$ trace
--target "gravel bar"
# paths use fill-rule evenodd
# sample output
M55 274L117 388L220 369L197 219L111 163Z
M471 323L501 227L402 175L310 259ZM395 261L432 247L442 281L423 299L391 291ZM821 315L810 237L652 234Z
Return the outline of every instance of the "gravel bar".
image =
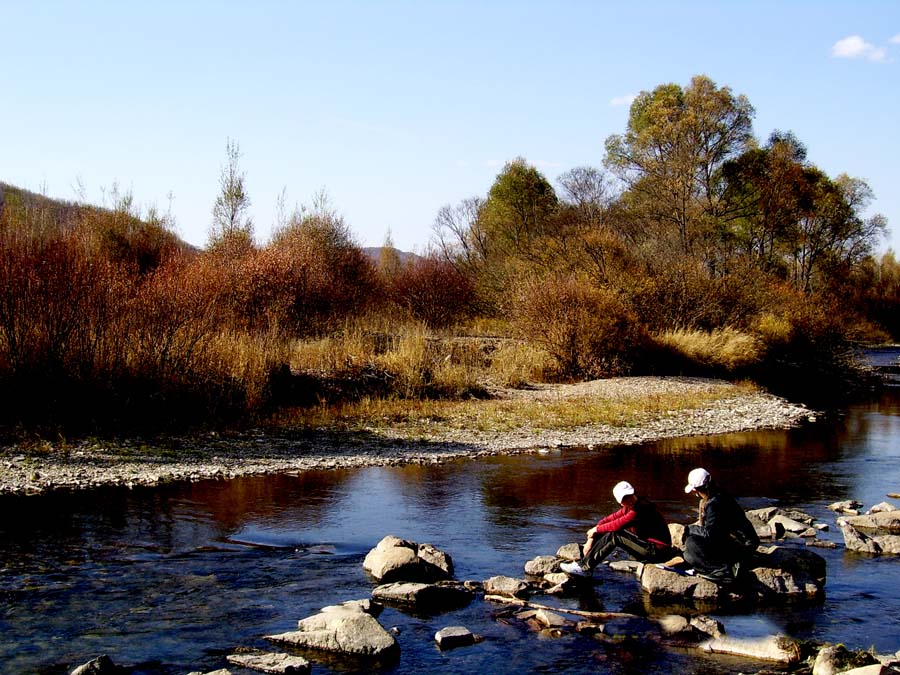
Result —
M611 399L725 388L724 397L698 408L666 412L638 426L591 425L559 430L521 428L508 432L484 432L468 430L440 431L410 440L387 428L356 432L253 430L230 433L207 432L189 436L170 436L149 440L83 441L60 445L0 446L0 494L38 494L53 490L77 490L110 485L137 486L276 473L293 473L314 470L409 464L437 464L455 459L542 452L550 448L586 447L594 450L603 446L641 443L666 438L718 434L765 428L786 428L815 419L815 413L806 407L763 392L740 388L718 380L676 377L637 377L600 380L570 385L542 385L524 390L511 390L495 393L511 399L558 399L570 397L599 396Z

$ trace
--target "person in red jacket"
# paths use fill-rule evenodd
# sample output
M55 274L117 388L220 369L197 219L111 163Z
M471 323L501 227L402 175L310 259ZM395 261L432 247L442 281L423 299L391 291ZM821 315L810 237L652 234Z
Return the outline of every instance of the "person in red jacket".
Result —
M569 575L591 576L595 567L618 547L637 560L643 562L654 562L671 558L671 534L666 523L654 504L649 500L636 494L633 486L628 481L621 481L614 486L613 495L621 506L619 510L601 519L596 526L587 531L587 540L582 549L582 556L580 560L562 564L561 569Z

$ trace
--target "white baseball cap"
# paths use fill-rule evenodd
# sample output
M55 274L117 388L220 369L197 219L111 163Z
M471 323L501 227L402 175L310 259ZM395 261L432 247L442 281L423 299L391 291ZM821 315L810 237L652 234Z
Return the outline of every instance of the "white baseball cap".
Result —
M699 488L701 488L707 485L711 477L708 471L703 468L695 468L688 474L688 483L685 487L685 493L689 493Z
M617 502L621 504L624 497L628 495L633 495L635 491L632 485L626 481L621 481L614 486L613 490L613 494Z

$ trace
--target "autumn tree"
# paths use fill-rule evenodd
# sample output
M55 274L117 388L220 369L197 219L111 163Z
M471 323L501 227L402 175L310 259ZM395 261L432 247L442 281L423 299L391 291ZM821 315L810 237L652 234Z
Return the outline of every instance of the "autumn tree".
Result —
M669 235L685 254L699 254L698 246L715 228L724 186L720 172L724 163L748 149L752 142L752 120L754 110L744 95L735 96L728 87L718 87L707 76L695 76L687 87L671 84L660 85L651 92L642 92L632 104L626 133L607 138L605 163L628 187L626 198L631 209L640 211L647 226L659 228L658 235Z
M212 223L209 234L209 249L249 250L253 244L253 223L247 212L250 206L250 198L245 187L245 174L241 169L239 163L241 156L239 145L230 138L226 144L226 163L220 171L219 183L220 189L212 210Z

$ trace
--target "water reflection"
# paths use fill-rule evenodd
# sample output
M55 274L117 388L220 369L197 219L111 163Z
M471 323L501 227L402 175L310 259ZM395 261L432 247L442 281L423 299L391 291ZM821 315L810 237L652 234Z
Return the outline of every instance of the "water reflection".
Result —
M369 595L372 584L360 567L363 556L385 533L433 543L453 554L459 578L483 579L494 574L521 575L524 561L581 538L591 521L615 508L610 489L617 480L630 480L674 521L692 520L697 504L682 491L687 471L700 464L710 469L748 507L773 503L800 507L833 524L827 503L853 497L872 505L900 487L900 396L892 393L799 429L671 440L650 444L454 462L446 465L317 472L129 490L117 489L0 500L0 673L61 673L99 653L110 653L118 663L143 664L143 672L164 675L223 667L222 654L239 645L266 647L260 636L291 629L298 619L326 604ZM387 609L381 622L401 628L402 658L385 672L408 673L491 669L499 674L527 671L566 672L730 672L732 661L703 660L644 645L634 649L601 645L584 637L545 641L494 620L496 608L477 602L449 617L414 617ZM724 618L733 632L781 632L857 646L895 650L900 627L900 559L867 559L839 550L821 552L829 563L828 595L821 605L772 608ZM644 609L644 599L632 579L601 569L602 583L587 597L562 601L590 609ZM489 638L477 647L444 655L433 648L432 632L450 623L462 623ZM840 534L832 530L822 536L840 541Z

